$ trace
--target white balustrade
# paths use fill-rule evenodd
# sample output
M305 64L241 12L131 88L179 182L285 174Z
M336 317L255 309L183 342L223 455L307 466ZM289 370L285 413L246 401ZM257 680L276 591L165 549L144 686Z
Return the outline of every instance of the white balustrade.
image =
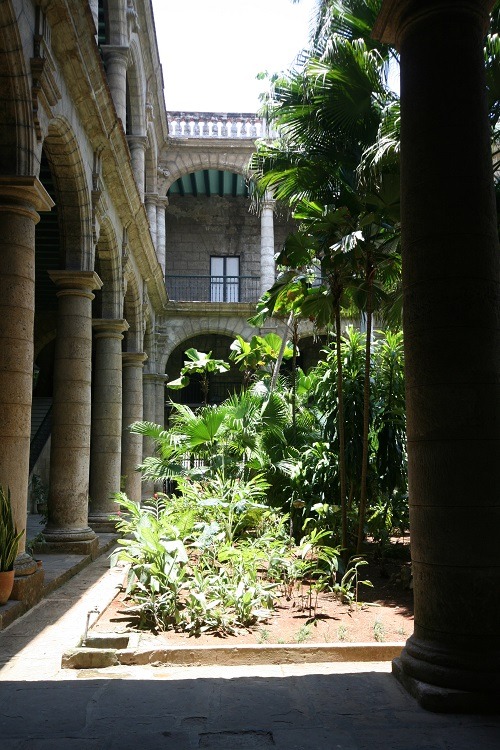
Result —
M216 139L255 139L265 137L269 131L263 119L252 113L223 113L201 112L184 112L176 111L167 113L170 137L175 138L198 138L203 139L207 138Z

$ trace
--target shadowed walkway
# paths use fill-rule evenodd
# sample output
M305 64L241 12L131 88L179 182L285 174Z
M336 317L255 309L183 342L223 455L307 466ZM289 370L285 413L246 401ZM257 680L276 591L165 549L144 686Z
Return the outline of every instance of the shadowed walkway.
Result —
M84 632L87 612L108 602L124 573L118 569L109 570L107 557L103 555L0 634L0 750L151 750L237 749L329 750L497 750L500 745L500 717L458 716L433 714L422 710L391 675L389 663L348 663L277 666L173 668L163 666L117 667L95 670L61 670L60 665L62 651L75 645Z

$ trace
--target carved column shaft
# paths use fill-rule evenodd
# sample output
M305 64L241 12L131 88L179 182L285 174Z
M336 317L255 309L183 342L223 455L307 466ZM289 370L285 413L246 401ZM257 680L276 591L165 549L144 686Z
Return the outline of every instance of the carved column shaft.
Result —
M103 285L95 272L67 271L50 271L50 276L58 288L57 295L58 300L57 333L54 366L54 392L53 396L50 481L49 498L49 519L43 533L47 542L68 546L95 540L95 535L88 525L88 502L91 416L91 378L92 332L91 303L94 296L91 291Z
M385 4L386 17L400 48L401 74L401 141L404 323L411 538L415 603L415 630L396 665L400 677L427 707L449 710L497 709L500 696L500 598L492 593L500 591L500 547L496 536L500 521L500 409L500 324L500 257L494 198L483 50L488 8L486 2L437 0L425 3L409 1ZM464 342L474 342L472 353L464 357Z
M166 225L165 221L166 211L166 205L168 205L168 199L165 197L160 197L157 202L156 211L157 233L156 235L157 239L156 247L158 260L163 272L165 276L166 264Z
M124 332L129 327L125 320L101 319L93 321L95 349L93 382L90 477L90 501L89 524L95 530L108 530L114 525L109 521L109 516L117 511L118 507L114 501L113 494L120 491L122 423L122 355L121 344Z
M274 284L275 278L275 265L274 256L275 252L274 241L274 208L275 204L274 200L267 198L262 204L261 213L261 295L265 292Z
M124 131L126 128L126 115L127 111L126 92L127 69L128 65L129 53L128 47L123 47L107 45L103 45L101 48L104 58L108 83L118 117L122 120Z
M158 194L147 194L145 197L145 206L150 228L150 231L153 244L157 251L157 208Z
M2 323L0 327L0 404L2 416L0 420L0 483L5 490L10 489L14 520L18 530L26 528L30 444L33 367L34 286L35 278L35 224L40 220L36 210L49 210L54 204L39 181L33 177L0 177L0 314ZM25 552L25 534L21 539L15 567L17 575L28 575L36 570L36 564Z
M147 142L146 136L128 135L127 139L131 156L131 164L137 186L142 202L144 202L145 184L145 153Z
M140 503L141 497L141 474L136 469L142 461L142 436L130 432L129 428L132 423L143 419L143 368L146 354L137 352L123 352L123 414L122 437L122 457L121 472L125 482L125 491L130 499Z

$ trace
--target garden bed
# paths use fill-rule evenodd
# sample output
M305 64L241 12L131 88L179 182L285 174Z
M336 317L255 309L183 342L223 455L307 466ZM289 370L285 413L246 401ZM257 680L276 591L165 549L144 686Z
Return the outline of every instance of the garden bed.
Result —
M408 538L402 541L393 541L386 557L382 560L376 559L373 546L367 546L367 558L370 563L362 568L362 577L370 580L374 587L360 586L358 604L341 603L332 593L319 592L315 607L309 609L308 585L296 588L290 601L281 597L275 610L266 622L261 622L248 629L240 628L233 634L204 633L196 637L171 630L156 633L146 630L139 630L138 616L127 611L133 604L122 589L90 630L92 634L115 633L140 633L141 645L162 648L183 645L226 645L230 646L262 644L367 643L405 641L413 631L413 593L410 587L410 570L408 560Z

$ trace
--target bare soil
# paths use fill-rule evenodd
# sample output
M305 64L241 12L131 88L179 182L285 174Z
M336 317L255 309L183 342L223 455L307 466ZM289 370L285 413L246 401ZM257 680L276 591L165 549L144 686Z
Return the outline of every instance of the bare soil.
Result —
M360 569L361 576L371 581L373 587L359 586L358 604L341 603L332 593L320 593L316 603L313 594L313 606L309 608L308 585L295 590L291 600L281 597L274 612L266 622L260 622L251 628L238 630L234 635L225 635L206 633L197 637L173 631L156 633L141 630L141 643L159 648L174 645L231 645L263 643L353 643L405 641L413 632L413 593L410 587L409 541L407 537L403 540L394 540L387 555L380 559L374 547L368 544L366 558L370 563ZM126 610L134 605L121 590L91 629L93 633L117 633L138 632L138 618Z

